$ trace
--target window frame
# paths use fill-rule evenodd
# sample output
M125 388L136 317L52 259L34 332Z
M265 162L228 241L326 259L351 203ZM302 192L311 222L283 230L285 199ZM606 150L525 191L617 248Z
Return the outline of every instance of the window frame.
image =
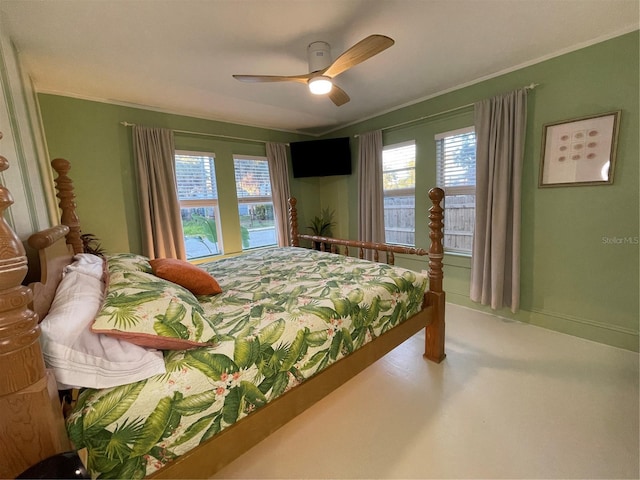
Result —
M234 174L235 188L238 207L239 208L241 204L246 204L267 203L271 204L272 212L274 207L273 194L273 185L271 177L271 172L269 165L268 157L264 156L237 154L232 154ZM270 196L261 195L257 196L239 196L238 194L236 176L236 160L248 160L264 162L266 164L269 177L269 183L271 192ZM275 242L271 244L245 248L242 244L242 252L246 251L269 247L278 246L278 240L277 227L275 224L275 211L274 214L274 226ZM240 213L238 209L238 221L240 221Z
M218 189L217 184L218 178L216 174L215 153L211 152L176 149L174 152L174 168L176 168L176 156L197 157L205 157L213 159L213 170L216 194L218 198L188 199L180 199L178 187L177 169L176 172L176 194L180 209L205 208L213 208L215 213L214 215L217 232L217 241L218 253L214 253L189 259L191 261L199 261L205 258L212 257L216 257L224 255L224 247L222 231L222 226L220 217ZM184 224L182 224L182 215L181 222L184 233Z
M457 196L462 195L473 196L474 200L474 218L475 216L475 205L477 176L474 171L473 185L444 186L444 170L445 166L441 164L443 160L440 153L443 149L439 145L445 140L443 139L471 133L474 133L474 145L477 145L477 139L475 135L475 125L465 127L438 133L434 137L436 144L436 185L444 190L445 194L443 204L445 211L445 226L443 242L443 246L445 253L450 253L464 256L471 257L473 253L473 237L475 229L475 223L472 227L471 233L472 243L471 248L467 249L451 247L446 246L446 239L447 235L454 235L459 231L453 230L447 230L446 199L451 196Z
M408 187L389 189L385 189L383 184L383 202L385 197L412 197L414 202L413 235L413 243L401 243L388 241L387 236L387 229L386 222L384 227L385 231L385 243L388 243L392 245L397 245L415 247L416 243L415 197L417 150L417 145L415 139L413 139L383 146L382 159L382 173L383 179L385 174L390 171L385 170L384 153L386 151L412 146L413 148L413 167L393 170L394 171L404 171L413 170L414 183L413 187Z

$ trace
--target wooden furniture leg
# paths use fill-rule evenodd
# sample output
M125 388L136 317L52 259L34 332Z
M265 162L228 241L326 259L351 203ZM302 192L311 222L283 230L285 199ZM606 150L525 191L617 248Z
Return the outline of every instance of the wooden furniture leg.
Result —
M444 254L443 245L444 228L443 219L443 209L440 204L444 197L444 191L439 188L432 188L429 192L429 196L433 204L429 210L429 224L431 244L429 250L429 267L428 271L429 283L429 290L426 298L428 305L434 309L431 323L426 327L425 357L439 364L446 356L444 351L445 339L445 293L443 289L443 258Z
M13 204L13 198L7 189L0 185L0 478L13 478L32 465L45 458L69 449L55 379L51 373L46 371L39 342L40 331L37 315L27 307L33 298L31 290L21 284L27 273L27 260L23 245L4 219L5 210ZM0 172L8 169L8 161L0 156Z

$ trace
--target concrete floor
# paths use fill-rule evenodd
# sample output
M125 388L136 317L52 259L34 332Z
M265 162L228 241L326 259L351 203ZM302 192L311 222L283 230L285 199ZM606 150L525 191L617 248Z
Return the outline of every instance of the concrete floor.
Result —
M554 478L639 478L639 355L631 352L447 304L447 358L440 366L422 359L424 333L416 335L219 472L214 478Z

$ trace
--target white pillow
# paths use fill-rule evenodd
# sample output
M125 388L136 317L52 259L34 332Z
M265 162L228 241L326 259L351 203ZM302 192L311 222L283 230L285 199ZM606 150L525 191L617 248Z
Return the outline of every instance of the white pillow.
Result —
M60 389L88 387L93 388L106 388L126 384L145 379L158 374L167 373L161 352L144 348L109 336L92 332L90 326L102 303L105 285L101 280L102 274L97 278L94 274L84 273L88 264L84 260L68 270L58 287L51 309L40 325L42 332L40 339L45 361L48 367L52 369Z
M103 279L105 270L104 259L98 256L91 254L81 253L74 256L74 262L63 269L65 274L71 271L79 271L88 275L90 275L100 280Z

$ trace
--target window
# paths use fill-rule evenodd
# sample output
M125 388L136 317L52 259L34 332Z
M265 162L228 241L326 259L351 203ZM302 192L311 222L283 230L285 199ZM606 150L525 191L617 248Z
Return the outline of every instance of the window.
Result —
M473 126L436 135L437 185L445 191L444 209L445 219L444 246L445 251L471 254L474 228L475 214L476 155L476 145L475 132Z
M384 208L385 241L388 243L415 246L415 160L416 156L415 141L387 146L383 150L383 174Z
M243 250L273 245L277 244L271 188L271 184L267 159L263 157L234 156L235 177Z
M213 154L190 152L177 152L175 156L176 177L187 258L192 259L221 254L222 250L218 205L218 195L216 182L214 158Z

